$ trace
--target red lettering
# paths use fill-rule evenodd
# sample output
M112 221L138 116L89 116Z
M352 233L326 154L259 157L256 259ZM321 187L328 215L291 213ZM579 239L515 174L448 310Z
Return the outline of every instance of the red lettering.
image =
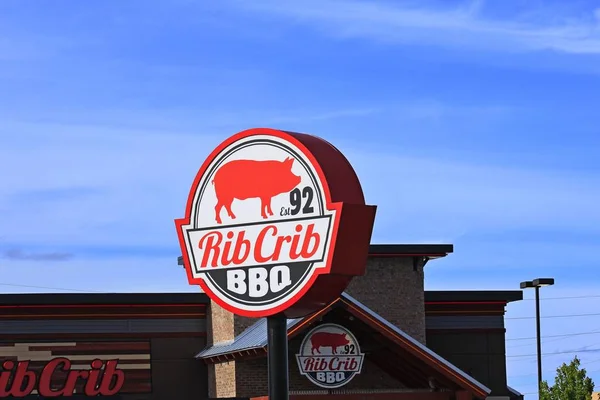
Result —
M289 236L281 236L277 238L276 247L273 256L273 260L278 261L281 255L281 251L283 247L283 243L285 242L289 242L293 239Z
M7 359L2 365L2 367L5 371L0 373L0 398L7 397L11 395L11 388L8 387L9 382L12 370L14 367L14 362Z
M272 237L276 235L278 231L276 225L267 225L258 235L254 251L254 259L259 263L265 263L269 261L273 260L273 255L267 256L263 256L262 252L261 252L266 235L270 230L274 231ZM277 249L274 250L277 252Z
M230 267L245 264L252 266L271 263L281 262L281 263L313 259L322 246L322 234L316 230L318 226L314 223L294 224L293 231L288 234L289 224L283 228L279 221L271 224L262 226L254 226L249 230L239 227L229 230L225 228L203 233L197 243L202 255L197 257L201 259L200 268Z
M299 240L300 236L295 234L292 238L292 240L290 248L290 259L295 260L300 257L302 256L299 252L298 254ZM302 231L302 225L299 224L295 226L295 231L299 233Z
M89 372L89 376L85 385L84 390L85 394L90 397L97 396L101 394L100 387L100 377L101 369L103 364L101 360L97 359L92 361L91 366L92 369Z
M320 235L314 231L315 224L311 224L307 226L305 237L302 245L301 254L301 258L309 258L313 256L317 252L320 242ZM314 240L313 246L309 249L310 244Z
M70 371L68 375L66 381L64 385L61 393L66 395L74 393L77 382L79 378L88 379L89 375L89 371L85 370L78 371Z
M354 358L350 358L349 363L349 365L347 365L347 369L351 371L352 371L356 370L358 366L357 359L353 357Z
M314 366L314 358L305 358L304 361L304 370L308 372L310 372L313 370Z
M230 252L231 242L227 241L225 245L222 260L222 265L226 266L231 264L238 265L242 263L246 260L250 253L251 249L251 245L249 240L245 239L245 231L240 231L237 236L234 247L233 254L228 258ZM226 234L228 239L233 239L234 235L234 232L230 231Z
M105 370L102 382L100 385L100 391L104 396L108 396L116 394L120 390L124 383L124 372L121 370L117 369L118 360L108 360L106 363Z
M64 389L56 391L52 390L52 376L56 370L60 365L64 365L62 369L66 371L70 370L71 364L70 360L63 358L56 358L47 363L44 367L40 375L38 391L41 396L46 397L57 397L63 395L68 395L64 390Z
M5 361L2 365L4 371L0 373L0 398L9 397L25 397L31 394L36 387L40 396L46 397L73 396L79 378L86 379L84 390L86 396L110 396L116 394L123 386L125 377L123 371L117 369L118 360L110 360L105 363L98 359L94 360L91 364L91 371L83 370L71 370L71 363L69 359L61 357L49 361L40 372L38 383L34 371L28 370L30 361L21 361L15 364L12 360ZM52 379L58 369L67 374L63 387L59 389L55 388L56 381L53 386ZM12 374L14 374L10 388L9 383Z
M328 367L328 362L324 359L319 359L318 366L316 369L319 371L323 371L327 369Z
M12 396L17 397L23 397L29 394L34 389L36 382L36 377L34 371L28 371L29 361L25 361L23 362L19 362L17 366L13 383L10 391L9 391Z
M329 366L329 370L334 371L339 371L343 363L343 360L341 363L338 357L333 357L330 361Z
M201 268L205 268L209 263L209 259L212 253L212 260L210 264L213 268L218 266L218 260L220 253L220 245L223 238L222 234L218 231L214 231L207 234L201 238L198 245L200 249L204 248L203 257L201 264Z
M226 236L228 240L226 240L224 245L221 263L225 266L229 265L231 261L227 259L231 249L231 240L234 236L234 232L230 231L228 232L227 232Z
M301 246L300 243L301 235L293 235L290 251L290 259L295 260L299 258L306 259L310 258L317 252L320 241L320 235L314 231L315 224L309 224L306 229ZM299 224L295 226L295 231L298 233L302 232L303 226Z

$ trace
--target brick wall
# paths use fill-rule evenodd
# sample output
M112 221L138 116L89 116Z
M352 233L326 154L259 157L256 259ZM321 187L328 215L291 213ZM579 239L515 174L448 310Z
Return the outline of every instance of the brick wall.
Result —
M238 318L215 303L211 301L209 307L209 311L207 314L207 324L208 342L210 345L221 342L235 339L234 329L233 331L234 318Z
M257 319L238 316L236 316L238 315L234 316L234 332L235 336L237 336L243 332L245 330L259 320Z
M219 398L236 397L237 384L238 380L236 378L236 362L226 362L224 363L216 364L209 366L209 383L213 379L213 385L209 385L209 397L214 398Z
M238 383L236 396L240 397L247 397L262 396L268 394L268 388L267 359L265 358L252 359L238 362L238 367L236 370L236 379Z
M414 272L412 258L369 258L365 276L354 278L346 291L351 296L420 342L425 344L424 277L424 272L421 264Z
M214 364L208 366L208 387L209 397L214 398L235 397L236 388L235 369L235 362L229 363ZM215 303L211 301L207 315L207 343L210 345L217 343L234 339L234 332L233 328L234 320L234 315L224 309Z

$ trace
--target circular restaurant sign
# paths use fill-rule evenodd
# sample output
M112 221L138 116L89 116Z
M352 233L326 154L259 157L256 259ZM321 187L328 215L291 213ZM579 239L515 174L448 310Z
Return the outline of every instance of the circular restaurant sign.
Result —
M306 335L301 344L299 353L296 357L300 373L305 376L316 385L328 389L334 389L346 385L353 377L361 372L364 355L360 351L358 342L352 333L344 327L334 324L324 324L315 328Z
M283 312L290 317L304 315L317 310L336 298L345 288L352 277L364 273L375 211L375 207L365 205L359 182L351 166L340 152L328 143L313 136L267 129L251 129L233 136L221 144L204 162L193 183L188 200L185 218L175 220L190 284L199 284L211 299L233 313L250 317L261 317Z

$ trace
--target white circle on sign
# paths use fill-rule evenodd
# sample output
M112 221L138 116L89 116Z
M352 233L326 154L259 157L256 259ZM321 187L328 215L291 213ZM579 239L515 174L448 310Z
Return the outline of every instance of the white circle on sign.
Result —
M246 311L259 311L275 309L301 296L303 290L314 277L316 269L325 267L332 237L335 211L327 210L325 190L314 165L298 147L284 139L268 135L253 135L238 140L223 148L210 162L197 185L190 214L190 224L182 226L194 278L201 278L208 290L229 306Z

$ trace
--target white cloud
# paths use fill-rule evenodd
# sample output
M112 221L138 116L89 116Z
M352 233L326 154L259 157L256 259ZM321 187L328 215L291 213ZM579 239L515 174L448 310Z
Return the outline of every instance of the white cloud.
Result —
M416 158L409 155L359 151L349 148L343 150L355 167L363 183L368 202L378 205L377 223L379 228L376 235L382 240L398 239L402 238L416 240L415 236L431 235L448 236L454 239L465 233L480 229L551 228L582 230L597 232L600 221L600 211L594 205L600 203L600 182L597 176L548 170L537 170L470 164L467 159L462 163L433 159Z
M197 291L198 289L189 285L185 271L182 267L178 266L175 258L156 258L152 259L144 258L126 258L106 260L100 259L75 259L62 262L59 270L54 266L50 267L34 260L16 261L0 259L0 293L71 292L167 292Z
M511 20L488 19L481 16L482 2L478 1L467 3L455 9L436 9L396 2L348 0L309 0L301 2L264 0L251 1L235 1L236 7L278 17L283 17L300 24L311 24L321 31L338 38L366 38L389 43L411 43L491 50L514 51L547 50L578 54L600 54L600 32L598 21L594 19L594 11L591 9L587 18L573 19L556 22L525 21L522 17Z
M0 170L17 172L3 175L0 187L0 208L3 212L0 236L6 242L22 244L36 243L79 245L171 246L175 244L173 219L182 215L190 183L203 160L222 139L234 132L219 128L207 136L208 128L198 127L197 134L174 132L100 126L46 125L15 125L12 136L3 136L0 152ZM597 177L582 174L495 167L464 162L458 163L441 159L423 159L400 153L394 154L386 151L369 152L343 140L332 140L348 157L362 180L368 202L379 206L374 238L375 242L409 242L438 241L453 242L469 232L529 228L597 232L600 225L600 183ZM53 191L63 195L53 201L48 197Z
M174 130L161 130L176 113L157 113L144 118L134 113L127 120L124 113L105 115L75 115L73 119L87 120L102 117L105 123L92 125L81 123L12 123L7 121L1 129L5 132L0 149L0 170L18 172L3 174L0 189L0 210L3 216L0 232L1 241L22 246L29 244L110 245L147 245L168 246L175 243L173 218L182 217L190 183L205 158L218 143L229 135L248 126L244 121L251 117L244 113L227 115L222 113L207 115L197 128L177 126ZM274 122L309 120L319 121L368 115L376 110L356 108L345 110L265 115L264 120ZM53 120L61 120L61 115L55 116ZM154 123L154 129L146 128Z
M544 273L577 269L580 276L596 269L597 260L596 253L597 243L579 243L569 242L567 233L559 240L553 240L545 238L542 232L539 239L509 239L513 235L510 231L503 233L504 239L494 240L481 239L477 236L484 227L473 228L471 241L466 237L453 237L449 234L445 240L431 240L427 243L453 243L456 251L445 259L432 262L429 268L464 272L476 276L481 279L481 284L491 285L515 284L514 275L529 271L536 273ZM495 276L493 281L489 277L490 271L504 270L507 274L503 276ZM412 240L397 240L392 242L416 242ZM449 277L445 276L440 284L445 284ZM461 275L458 275L456 284L460 284ZM490 225L488 229L497 229Z

